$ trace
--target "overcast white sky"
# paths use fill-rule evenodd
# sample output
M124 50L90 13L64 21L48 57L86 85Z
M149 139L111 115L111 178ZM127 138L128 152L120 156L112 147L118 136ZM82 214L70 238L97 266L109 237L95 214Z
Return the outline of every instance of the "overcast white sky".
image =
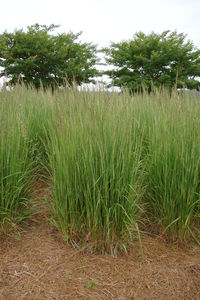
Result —
M154 31L159 33L168 29L186 33L188 34L188 38L192 40L196 46L200 47L200 0L70 0L0 0L0 34L5 30L9 32L15 29L24 28L28 25L36 23L48 25L52 23L61 25L59 32L67 32L72 31L76 33L83 30L81 41L92 42L100 46L108 46L110 41L117 41L132 38L135 32L140 31L147 33Z

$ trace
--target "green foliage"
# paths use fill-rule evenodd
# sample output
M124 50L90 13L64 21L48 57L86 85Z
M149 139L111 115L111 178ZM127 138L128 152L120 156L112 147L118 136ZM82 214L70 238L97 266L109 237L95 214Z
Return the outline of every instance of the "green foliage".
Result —
M142 124L131 118L133 106L129 105L128 100L114 97L108 95L69 93L67 97L68 101L64 101L60 97L60 102L56 102L60 106L59 122L52 132L49 153L49 157L52 173L54 190L52 206L53 222L68 240L87 240L96 244L96 248L108 249L112 246L131 239L140 212L139 205L143 192L142 182L143 178L142 159ZM126 120L122 117L126 115Z
M30 189L33 182L33 168L32 161L29 156L28 143L23 122L18 103L14 99L12 94L8 95L6 91L0 94L0 220L4 225L8 224L12 225L21 221L30 214L30 208L29 204L30 196Z
M186 36L182 33L179 34L176 32L165 31L161 34L157 34L153 32L151 34L147 35L141 32L135 34L132 40L128 41L123 41L119 43L112 43L110 47L104 50L107 55L107 63L114 67L113 70L105 72L113 79L113 84L120 87L127 87L131 91L137 91L146 88L150 91L153 85L154 87L165 86L171 89L174 86L181 88L186 87L190 89L199 89L200 83L197 79L200 74L200 51L195 48L192 42L186 40Z
M146 230L163 233L178 240L200 239L200 163L199 154L200 142L198 138L200 127L200 103L195 96L170 93L163 90L156 93L131 95L126 94L79 92L75 89L59 89L53 92L32 89L19 86L10 92L0 91L0 223L15 224L12 217L22 220L26 216L34 180L44 173L52 187L52 198L49 204L52 222L68 241L73 244L103 250L111 250L115 254L118 249L125 246L134 238L138 238L142 249L140 230L140 224L146 225Z
M70 274L71 275L66 275L65 277L67 281L72 281L72 275Z
M26 32L22 30L17 30L13 33L9 33L5 32L0 35L0 66L4 68L0 73L0 77L5 76L10 79L9 83L12 85L22 81L27 85L32 84L38 89L42 84L44 88L50 86L53 88L58 85L72 84L74 81L78 84L90 82L93 77L97 75L97 71L94 67L97 61L96 50L96 46L86 43L82 43L78 41L81 33L75 34L71 32L67 34L61 34L53 35L51 32L59 26L52 25L48 26L36 24L27 28Z
M200 129L200 124L199 120L200 114L200 108L198 100L181 96L180 100L175 94L171 99L163 95L156 95L149 95L147 99L143 100L143 106L144 120L146 143L147 150L146 153L146 190L144 200L146 204L146 211L151 221L153 229L156 224L160 230L161 228L163 233L166 233L175 239L186 240L190 237L193 231L198 232L200 217L200 183L199 185L200 167L199 150L200 144L199 139L196 138Z
M97 287L98 283L98 281L96 280L91 279L89 280L88 280L87 284L87 288L91 288L95 289Z

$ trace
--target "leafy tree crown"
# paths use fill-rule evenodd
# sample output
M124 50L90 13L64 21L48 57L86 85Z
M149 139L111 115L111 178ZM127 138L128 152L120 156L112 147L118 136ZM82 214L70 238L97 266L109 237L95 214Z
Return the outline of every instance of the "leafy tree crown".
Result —
M123 41L119 43L111 43L110 47L103 49L106 54L106 62L112 66L112 70L106 72L113 80L113 84L120 87L125 86L131 91L135 91L144 87L148 88L150 91L152 86L159 86L163 85L171 88L175 86L180 88L185 87L192 89L197 89L200 84L197 77L200 76L200 50L194 47L193 42L186 40L186 35L182 33L179 34L175 31L164 31L163 33L157 34L153 32L146 36L142 31L135 34L132 40L127 41Z
M72 84L74 81L78 84L91 82L98 73L95 67L96 63L98 62L96 46L89 43L81 43L78 40L82 32L75 34L71 32L66 34L64 33L55 35L53 32L58 26L53 24L49 26L36 24L27 28L27 31L22 30L17 30L12 33L5 32L0 35L0 65L2 69L0 72L0 77L5 76L9 79L9 84L15 84L22 81L26 84L33 84L37 89L41 84L45 87L58 85L62 85L66 83Z

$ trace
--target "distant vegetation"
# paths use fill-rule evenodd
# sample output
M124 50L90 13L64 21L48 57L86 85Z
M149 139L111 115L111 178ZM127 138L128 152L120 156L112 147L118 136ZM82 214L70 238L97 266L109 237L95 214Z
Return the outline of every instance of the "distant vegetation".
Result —
M140 238L141 231L157 234L162 234L179 241L200 240L200 160L199 156L200 142L199 136L200 128L200 103L193 97L186 95L179 95L174 92L170 95L165 91L153 91L149 94L144 93L131 96L127 94L79 92L75 89L55 90L53 94L49 91L37 90L18 86L8 93L5 89L0 95L0 224L22 222L31 212L31 200L33 187L38 178L42 178L50 183L51 199L49 203L51 222L63 235L66 240L74 244L82 244L102 250L126 246L135 238Z
M91 44L85 43L81 43L78 39L81 33L75 34L71 32L67 34L55 34L51 33L59 26L49 25L51 26L39 25L37 24L32 26L28 27L27 31L17 30L13 33L9 33L5 32L0 35L0 65L4 69L0 72L0 76L6 76L9 80L9 84L14 85L21 82L27 85L32 84L38 89L42 83L43 88L61 86L75 82L78 84L91 82L93 77L98 75L98 73L95 67L98 61L96 54L96 47Z
M126 87L131 92L143 91L143 87L150 92L153 87L165 87L171 90L173 88L180 88L199 89L200 85L200 50L195 47L192 42L187 40L185 34L181 33L166 31L160 34L153 33L146 35L142 32L136 33L132 40L117 43L113 42L110 46L104 49L98 50L96 46L89 43L84 43L79 40L81 33L74 34L73 32L68 33L56 34L55 31L58 26L52 25L49 26L36 24L28 27L26 31L22 30L17 30L13 33L4 32L0 37L0 65L3 69L0 72L0 77L6 76L10 84L23 83L27 85L32 84L37 88L42 87L55 89L55 87L68 85L95 82L95 78L104 74L108 75L112 81L111 85L122 88ZM108 71L98 71L98 63L102 63L98 57L98 52L105 53L106 65L110 67Z
M176 32L164 31L163 33L157 34L153 32L147 36L142 32L136 33L133 39L128 41L123 41L119 43L112 43L110 47L104 50L107 55L107 63L116 68L106 73L111 76L113 80L112 84L121 87L126 86L131 92L141 90L145 87L150 91L152 86L157 87L164 86L172 89L173 87L180 88L198 89L200 86L200 82L197 77L200 76L200 50L196 49L191 41L186 41L186 35L182 33L180 35Z

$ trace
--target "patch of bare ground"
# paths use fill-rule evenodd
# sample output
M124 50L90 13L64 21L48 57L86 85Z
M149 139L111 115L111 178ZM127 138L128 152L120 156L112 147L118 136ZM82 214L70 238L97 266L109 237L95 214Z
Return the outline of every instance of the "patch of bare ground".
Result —
M194 246L186 250L174 247L165 243L161 239L147 237L143 239L143 243L145 259L144 263L142 263L139 244L137 243L132 247L127 255L119 256L117 258L106 255L100 255L88 253L74 249L58 238L58 234L49 227L46 221L42 222L43 218L40 214L40 222L31 225L28 231L22 234L20 239L8 239L0 243L0 300L28 300L53 299L57 300L66 299L136 299L140 300L145 299L200 299L200 248ZM38 196L41 196L42 192L38 192ZM44 189L41 187L40 191Z

